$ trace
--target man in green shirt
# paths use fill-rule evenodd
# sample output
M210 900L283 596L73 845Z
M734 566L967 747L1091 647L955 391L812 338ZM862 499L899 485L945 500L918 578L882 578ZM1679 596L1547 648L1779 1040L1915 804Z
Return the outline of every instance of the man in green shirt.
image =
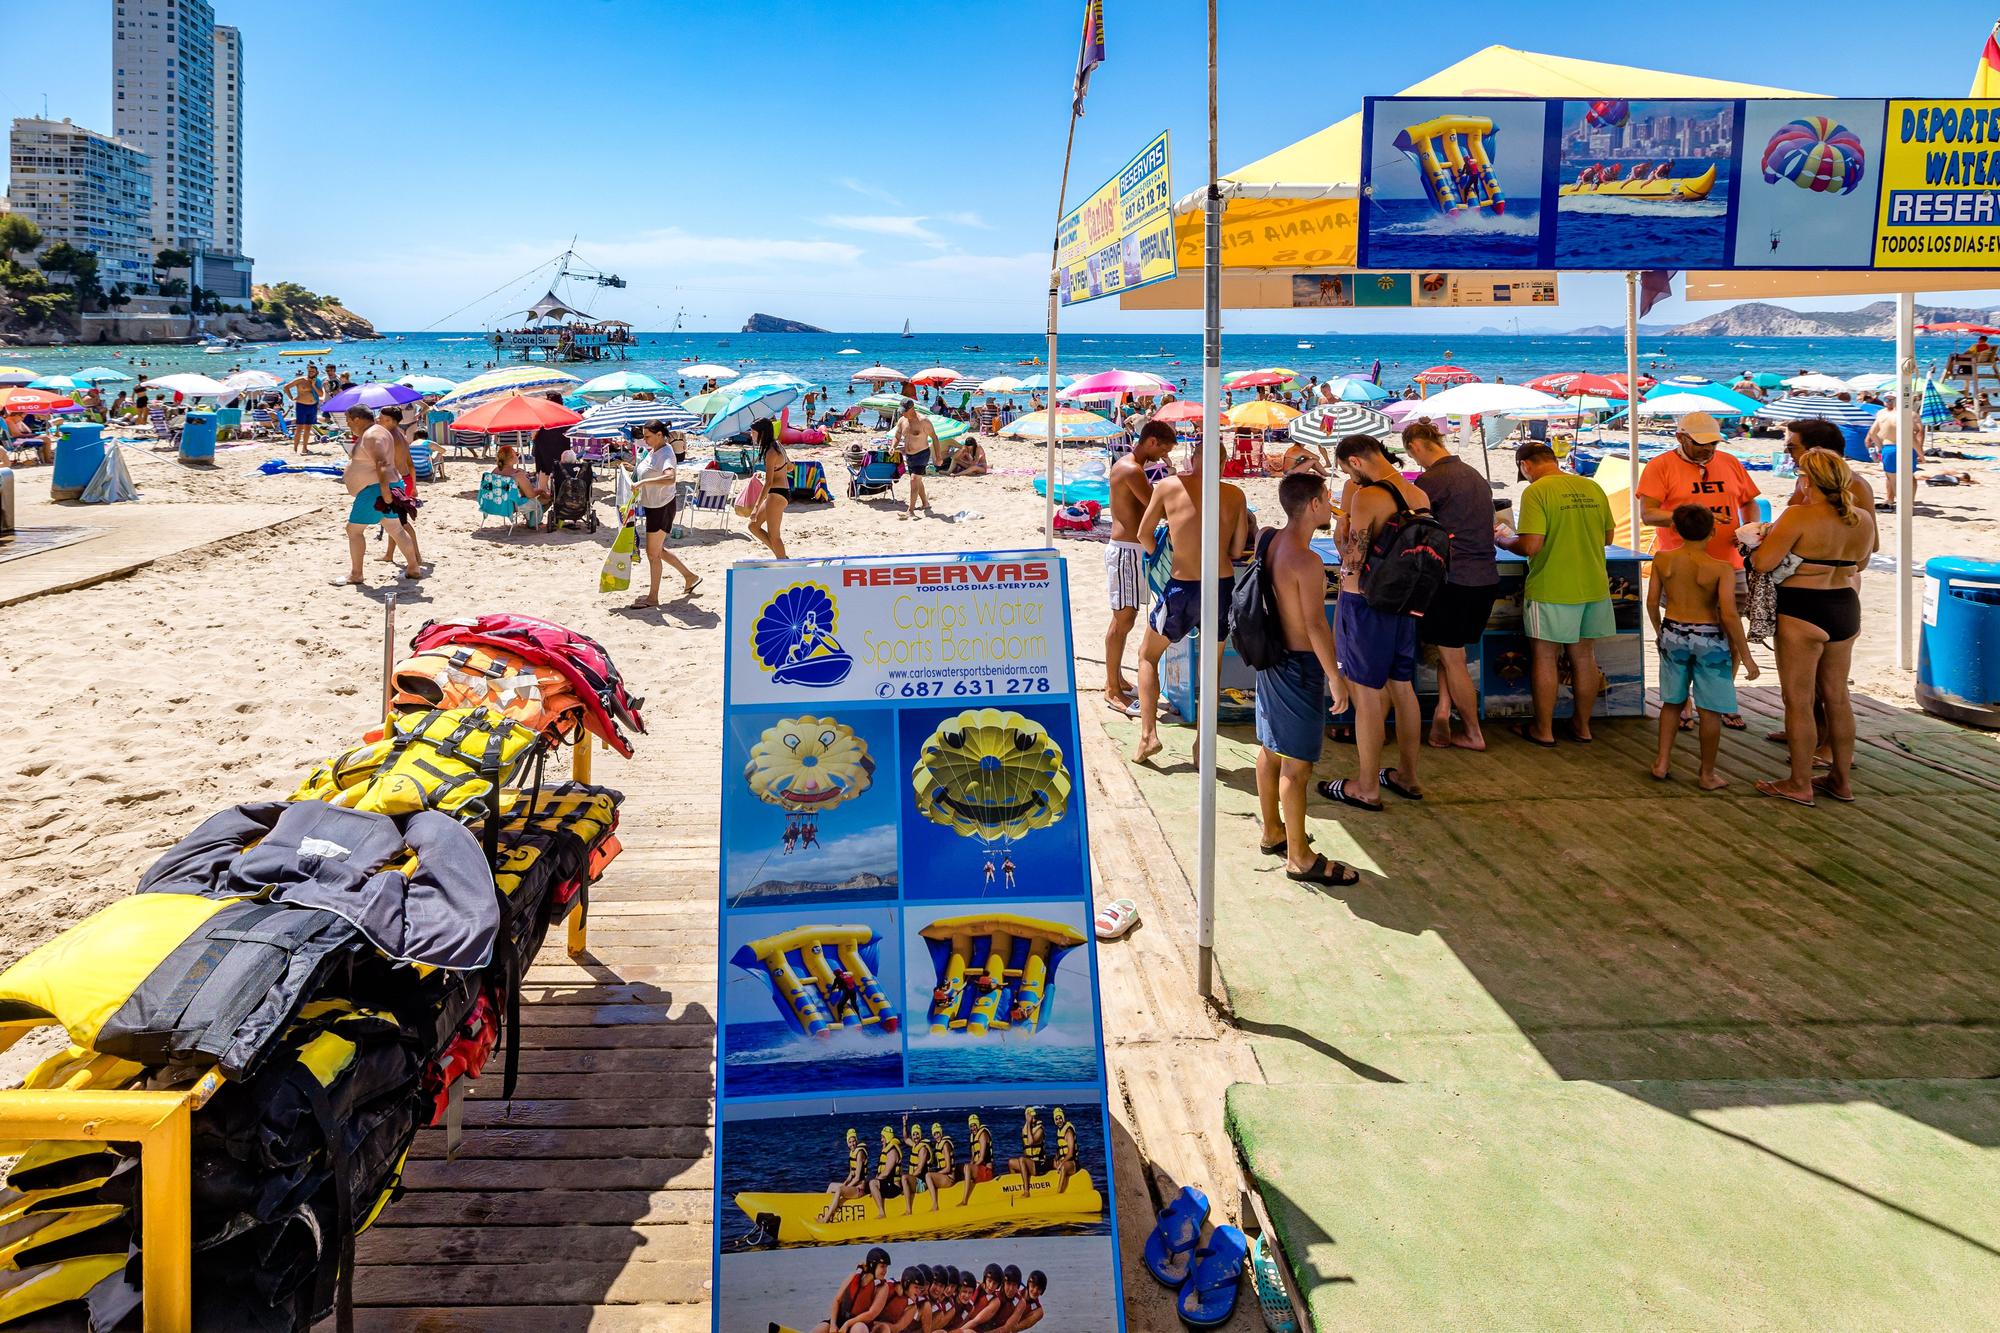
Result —
M1553 717L1559 685L1558 662L1565 649L1571 658L1573 711L1569 727L1574 741L1591 742L1590 720L1603 678L1596 662L1593 641L1617 633L1604 551L1614 534L1613 514L1604 492L1593 480L1560 470L1555 454L1545 443L1528 443L1515 451L1520 474L1530 483L1519 502L1517 534L1499 543L1530 560L1525 589L1525 627L1532 646L1531 691L1534 715L1531 723L1514 728L1523 738L1543 747L1554 747Z

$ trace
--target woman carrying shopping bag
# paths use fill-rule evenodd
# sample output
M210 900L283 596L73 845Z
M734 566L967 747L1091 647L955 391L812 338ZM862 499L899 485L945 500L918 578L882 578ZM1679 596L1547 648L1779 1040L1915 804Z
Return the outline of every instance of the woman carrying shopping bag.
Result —
M631 603L635 608L658 607L663 564L671 564L684 581L683 597L694 595L702 579L665 547L678 510L678 461L665 422L655 420L642 427L642 449L635 476L635 505L644 516L645 546L649 567L649 593Z

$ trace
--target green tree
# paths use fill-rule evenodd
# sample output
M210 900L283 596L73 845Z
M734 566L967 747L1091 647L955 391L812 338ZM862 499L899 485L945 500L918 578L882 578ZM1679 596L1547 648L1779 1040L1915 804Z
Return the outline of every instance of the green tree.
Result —
M98 279L99 267L98 257L94 252L76 247L65 241L59 241L47 247L42 253L39 263L45 273L67 275L70 279L70 288L81 310L97 309L102 303L103 291Z
M159 283L159 291L161 295L169 297L186 296L190 287L186 280L179 278L172 278Z
M32 220L21 214L12 212L0 213L0 261L10 261L16 252L32 252L42 244L42 234L39 228Z
M192 256L186 251L177 249L167 248L161 250L156 254L155 267L163 270L186 269L192 267Z
M122 308L131 301L132 296L126 284L122 282L116 282L105 296L105 304L111 308L116 309Z

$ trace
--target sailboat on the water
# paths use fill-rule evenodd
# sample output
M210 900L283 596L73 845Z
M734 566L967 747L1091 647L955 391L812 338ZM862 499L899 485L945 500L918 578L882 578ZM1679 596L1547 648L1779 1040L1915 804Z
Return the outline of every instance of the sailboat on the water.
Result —
M914 336L911 330L909 319L906 318L905 324L900 336L907 339Z

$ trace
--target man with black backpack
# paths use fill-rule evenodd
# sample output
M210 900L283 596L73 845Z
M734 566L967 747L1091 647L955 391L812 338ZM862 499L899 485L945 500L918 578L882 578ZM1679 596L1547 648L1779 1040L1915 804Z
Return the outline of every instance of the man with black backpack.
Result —
M1360 810L1381 812L1383 786L1405 800L1422 800L1417 768L1425 724L1414 688L1417 622L1449 572L1449 537L1431 513L1427 496L1396 469L1376 437L1356 434L1340 440L1334 455L1348 478L1336 537L1342 561L1336 632L1342 671L1353 689L1358 776L1318 783L1320 796ZM1396 713L1399 763L1394 768L1380 766L1389 707Z

